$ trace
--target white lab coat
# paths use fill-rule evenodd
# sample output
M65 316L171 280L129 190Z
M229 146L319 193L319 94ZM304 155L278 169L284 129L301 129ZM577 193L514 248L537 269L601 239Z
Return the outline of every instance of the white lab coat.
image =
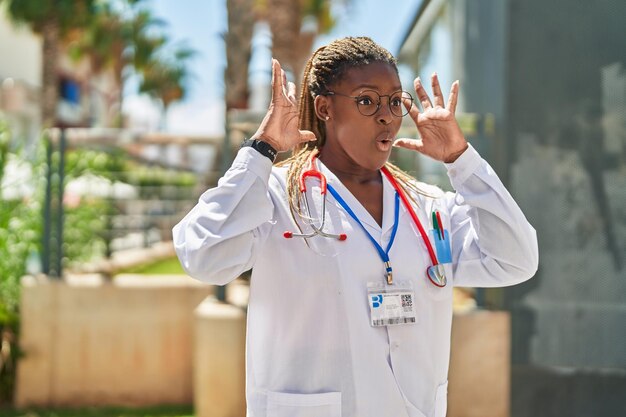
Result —
M417 318L416 324L384 327L371 327L367 289L368 282L385 282L384 267L378 253L359 227L329 194L326 209L327 230L347 233L348 239L342 242L320 237L309 239L310 246L301 238L285 239L282 234L287 230L297 232L288 207L285 189L286 168L273 167L269 160L250 147L241 149L231 167L216 187L205 192L197 205L173 230L175 249L186 271L199 280L222 286L252 267L247 333L247 404L249 417L425 417L445 417L452 313L452 286L492 287L512 285L528 279L535 273L538 262L536 233L489 165L471 147L453 163L445 165L456 193L440 193L439 198L416 196L420 204L416 211L426 230L432 229L430 214L435 208L441 212L444 228L451 233L453 263L445 266L449 283L442 289L430 284L425 272L430 260L424 243L405 208L401 205L398 231L390 255L395 281L410 281L414 287ZM384 208L382 229L324 164L318 162L320 169L382 247L386 248L393 227L394 189L383 175L383 196ZM316 191L307 193L312 203L312 217L319 220L320 196ZM439 190L429 186L430 193Z

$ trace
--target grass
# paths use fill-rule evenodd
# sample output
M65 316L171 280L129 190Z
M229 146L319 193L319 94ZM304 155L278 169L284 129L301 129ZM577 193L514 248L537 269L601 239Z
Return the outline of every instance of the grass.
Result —
M28 409L24 410L0 409L0 414L4 417L194 417L193 408L191 405L181 405L177 406L162 406L147 408L130 408L108 407L97 408L95 407L70 409Z
M120 271L119 273L143 274L148 275L161 275L186 274L179 261L178 258L174 257L158 261L154 263L139 266Z

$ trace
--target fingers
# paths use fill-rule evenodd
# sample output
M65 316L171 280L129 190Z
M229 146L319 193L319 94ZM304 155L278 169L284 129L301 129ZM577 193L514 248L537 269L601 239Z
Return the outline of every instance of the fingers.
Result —
M415 79L414 83L415 91L424 111L433 107L433 103L436 108L437 107L447 108L451 113L455 113L458 100L459 84L458 80L452 84L447 104L445 103L437 74L434 72L431 78L433 95L433 101L432 103L421 82L419 77Z
M431 77L431 83L434 99L434 105L436 106L445 107L444 98L441 90L440 85L437 74L433 73Z
M459 87L459 82L457 79L452 85L448 100L448 104L447 106L449 111L453 114L455 114L456 106L457 106Z
M295 84L287 81L286 73L280 65L279 61L273 58L272 61L272 100L284 100L286 97L290 103L297 105L296 90Z
M429 97L424 88L419 77L414 80L414 87L418 98L422 106L423 112L433 107Z
M272 59L272 94L275 99L279 97L283 92L283 85L282 80L283 72L278 61L276 59Z
M405 107L409 112L409 116L413 119L415 123L417 123L419 114L419 110L412 100L408 99L403 99L403 103Z
M402 138L394 140L393 146L407 149L415 151L422 152L424 146L421 139L413 139Z
M281 66L281 71L282 87L282 91L285 97L288 97L288 93L287 88L288 90L288 84L287 80L286 73L282 68Z
M310 131L306 130L299 130L300 134L300 142L305 142L316 141L317 139L314 133Z
M288 93L287 95L292 104L297 104L296 93L296 87L294 83L293 82L289 82L288 85Z

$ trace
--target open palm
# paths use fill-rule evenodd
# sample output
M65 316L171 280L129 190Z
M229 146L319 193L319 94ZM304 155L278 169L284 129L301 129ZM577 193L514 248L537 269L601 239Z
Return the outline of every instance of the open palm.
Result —
M459 85L458 81L454 82L446 105L444 101L436 74L432 78L432 86L434 98L432 103L419 78L414 81L414 87L423 109L421 113L417 106L409 101L405 103L409 111L409 115L415 123L421 139L397 139L393 145L417 151L434 159L446 162L453 162L468 146L455 118L455 113L458 97Z
M253 137L266 142L276 149L279 153L291 150L297 144L303 142L316 140L315 136L312 132L298 129L298 118L299 116L297 100L295 96L296 88L292 82L287 83L285 73L277 60L273 59L272 64L272 97L268 111Z

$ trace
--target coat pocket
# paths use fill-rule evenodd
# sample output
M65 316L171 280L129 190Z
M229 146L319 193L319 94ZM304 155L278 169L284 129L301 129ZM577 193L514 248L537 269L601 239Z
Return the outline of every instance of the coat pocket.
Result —
M445 417L447 410L447 391L448 383L447 381L443 384L439 385L436 392L435 403L435 417Z
M313 394L301 394L274 392L267 392L267 417L341 417L341 392L332 392Z

